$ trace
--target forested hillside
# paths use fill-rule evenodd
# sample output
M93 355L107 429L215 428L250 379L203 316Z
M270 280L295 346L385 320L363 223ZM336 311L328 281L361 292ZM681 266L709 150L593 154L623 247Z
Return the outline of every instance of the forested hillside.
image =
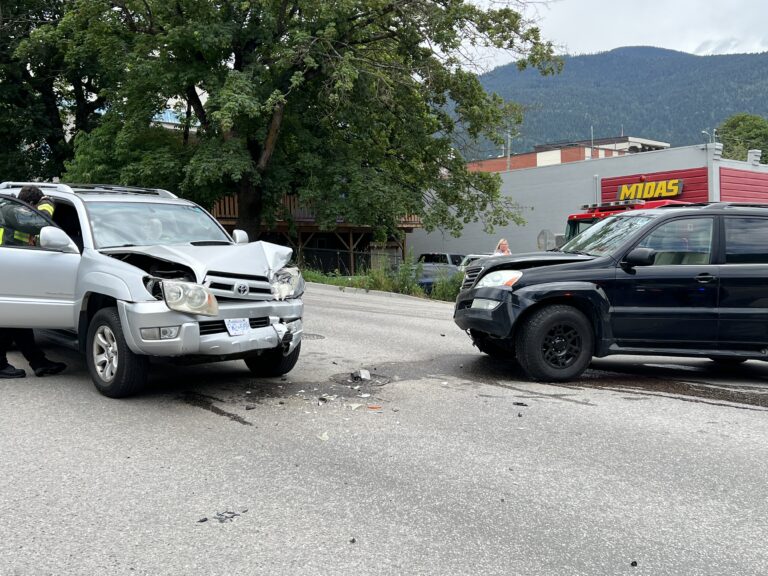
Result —
M623 134L670 142L674 147L704 142L703 130L710 131L731 115L742 112L768 117L768 53L732 55L700 56L651 47L626 47L592 55L566 57L563 72L555 76L543 77L533 71L519 72L514 64L500 67L482 76L481 80L487 91L496 92L504 98L524 104L526 109L520 135L514 139L512 149L516 153L529 151L533 145L558 141L589 139L592 126L595 139ZM500 153L489 148L473 153L466 151L466 156L485 157Z

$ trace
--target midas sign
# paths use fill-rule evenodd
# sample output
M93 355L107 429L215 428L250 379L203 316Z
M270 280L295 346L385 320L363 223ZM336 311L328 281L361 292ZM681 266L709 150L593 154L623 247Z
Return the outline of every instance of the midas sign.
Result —
M679 179L669 179L671 180L648 182L643 182L631 184L622 184L619 189L619 200L641 199L645 200L649 199L666 198L679 196L682 192L683 186L683 181Z

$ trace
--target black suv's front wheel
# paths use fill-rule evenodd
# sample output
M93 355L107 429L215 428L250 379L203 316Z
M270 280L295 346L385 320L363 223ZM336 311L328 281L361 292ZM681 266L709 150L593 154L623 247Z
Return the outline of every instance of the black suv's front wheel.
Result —
M525 371L534 379L544 381L565 381L578 377L588 366L592 358L594 347L594 334L589 321L585 315L577 309L566 305L551 305L534 312L519 329L516 346L518 360Z

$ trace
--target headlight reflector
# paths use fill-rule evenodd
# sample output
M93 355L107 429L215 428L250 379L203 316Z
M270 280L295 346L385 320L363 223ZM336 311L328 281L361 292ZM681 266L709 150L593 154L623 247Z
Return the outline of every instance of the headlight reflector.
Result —
M218 314L218 304L215 295L207 288L195 283L171 280L162 280L163 296L168 307L173 310L207 316L214 316Z
M284 300L290 298L297 298L301 296L305 289L305 283L301 274L297 267L287 267L276 272L271 282L271 290L276 300Z
M522 277L523 273L517 270L497 270L489 273L481 278L479 282L476 284L475 288L489 287L512 286Z

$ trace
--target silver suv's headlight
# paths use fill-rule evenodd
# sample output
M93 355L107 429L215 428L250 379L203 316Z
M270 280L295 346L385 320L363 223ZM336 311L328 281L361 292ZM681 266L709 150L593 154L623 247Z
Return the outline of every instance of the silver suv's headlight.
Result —
M218 304L215 295L207 288L199 284L195 283L171 280L162 280L162 286L163 296L168 307L173 310L201 315L212 316L218 315Z
M305 283L298 268L292 267L287 267L278 271L274 276L271 282L271 290L276 300L283 300L291 298L298 298L304 293L305 287Z
M512 286L522 277L523 272L516 270L497 270L489 273L482 277L475 287L476 288L489 287Z

